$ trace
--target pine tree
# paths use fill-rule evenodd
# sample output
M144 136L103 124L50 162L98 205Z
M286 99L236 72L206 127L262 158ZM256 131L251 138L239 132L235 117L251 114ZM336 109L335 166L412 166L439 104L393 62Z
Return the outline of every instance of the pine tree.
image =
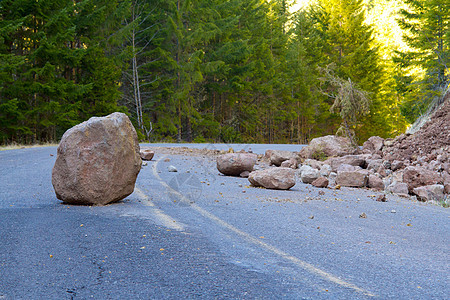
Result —
M450 57L449 40L450 30L449 26L450 14L450 0L426 0L422 1L412 0L403 0L408 8L400 10L400 15L399 24L405 32L404 39L410 48L410 51L399 52L395 60L399 68L397 79L399 92L404 96L403 112L412 123L420 114L424 113L427 107L437 95L445 89L449 80L449 71Z
M321 0L315 14L317 25L326 39L326 45L323 47L326 58L322 67L332 63L336 65L335 75L344 80L350 80L358 85L360 89L367 91L371 101L370 111L365 118L359 121L354 128L358 139L362 141L374 134L378 134L384 136L388 135L391 130L389 123L385 121L388 116L385 109L389 105L380 93L384 71L381 64L378 49L374 43L371 26L365 24L365 12L362 0Z

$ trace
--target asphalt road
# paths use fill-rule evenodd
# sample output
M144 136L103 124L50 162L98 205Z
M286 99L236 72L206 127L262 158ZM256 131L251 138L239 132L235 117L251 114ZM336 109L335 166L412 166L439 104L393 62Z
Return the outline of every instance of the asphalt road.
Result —
M390 196L387 203L376 202L372 191L350 189L320 190L298 182L291 191L276 191L249 187L247 179L220 176L215 167L215 162L205 157L168 155L157 153L139 175L134 193L119 203L101 207L64 205L56 199L51 183L51 169L56 158L56 147L0 151L0 299L256 299L447 299L450 294L449 281L449 209ZM297 146L234 145L235 149L251 147L254 152L261 153L266 149L298 150ZM227 149L230 145L207 145L208 148ZM167 172L168 165L177 166L178 173ZM363 212L368 218L359 218ZM205 145L191 145L198 148Z

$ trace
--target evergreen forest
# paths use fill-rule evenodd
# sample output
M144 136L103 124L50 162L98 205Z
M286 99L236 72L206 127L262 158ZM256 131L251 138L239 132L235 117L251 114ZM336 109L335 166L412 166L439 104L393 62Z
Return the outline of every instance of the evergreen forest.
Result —
M360 143L374 134L385 138L396 136L425 111L448 86L450 57L449 0L314 0L294 11L295 1L287 0L0 0L0 144L17 143L29 144L58 141L67 129L94 116L103 116L115 111L127 113L137 129L140 140L154 142L308 143L314 137L337 133L351 136Z

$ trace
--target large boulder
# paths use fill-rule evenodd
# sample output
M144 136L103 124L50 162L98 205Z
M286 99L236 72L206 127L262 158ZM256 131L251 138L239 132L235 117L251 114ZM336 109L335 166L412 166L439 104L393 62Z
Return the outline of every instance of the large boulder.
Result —
M252 153L228 153L217 157L217 168L222 174L232 176L240 176L244 171L252 172L257 159L257 155Z
M413 189L413 193L417 196L420 201L442 201L445 199L444 192L444 187L445 186L436 184L434 185L430 185L418 187Z
M265 155L269 158L270 162L270 164L277 166L281 166L282 162L292 159L296 159L298 154L290 151L276 150L267 150Z
M341 156L355 154L358 152L358 149L353 146L351 142L348 138L331 135L327 136L316 138L311 141L308 146L303 147L300 151L299 154L302 158L323 159L327 157L336 156Z
M408 189L411 194L414 188L427 185L442 184L443 180L439 173L431 170L420 167L410 166L404 169L403 176L403 181L408 185Z
M358 187L358 188L366 186L368 181L368 171L363 169L358 169L360 170L348 171L341 171L337 173L336 184L337 184L341 186L352 187Z
M254 171L250 173L248 179L251 184L256 187L262 187L270 189L286 190L289 189L295 185L295 171L290 168L271 168L263 170Z
M92 117L87 121L73 127L65 132L58 147L56 161L52 171L52 182L57 198L66 203L76 204L105 205L125 198L133 192L137 176L141 168L140 149L136 132L128 117L122 113L114 113L104 117Z

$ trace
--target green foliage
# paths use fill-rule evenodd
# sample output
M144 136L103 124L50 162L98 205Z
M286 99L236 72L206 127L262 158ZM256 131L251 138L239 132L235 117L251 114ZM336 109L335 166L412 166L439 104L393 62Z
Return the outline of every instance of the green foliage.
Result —
M383 26L371 26L366 18L366 10L370 12L372 19L388 3L394 7L399 0L321 0L307 8L292 15L289 10L294 1L288 0L64 0L60 1L2 0L0 7L0 143L20 142L27 143L58 140L66 129L94 115L104 115L114 111L128 112L141 140L291 143L306 143L314 137L335 133L347 127L361 142L373 134L387 137L400 133L406 125L400 110L412 121L448 81L449 38L447 0L404 0L408 6L401 12L401 23L411 50L398 52L395 63L389 59L397 48L389 48L391 35L385 41L380 38ZM331 64L335 66L332 72L319 73Z
M319 70L324 76L323 81L328 84L329 88L323 93L335 100L329 110L339 114L342 120L342 122L336 133L338 135L343 135L349 138L355 146L357 145L355 137L355 130L362 116L367 115L371 101L367 92L361 89L349 78L345 80L335 75L332 69L332 66L328 66L323 69L319 68Z
M450 16L450 4L448 0L426 0L422 1L410 0L404 0L406 7L400 10L400 16L398 20L400 26L404 31L403 37L410 49L402 51L398 51L394 59L398 66L398 72L396 77L398 93L403 97L402 113L412 122L419 116L426 111L427 107L444 91L448 84L449 80L450 48L449 38L450 32L449 24Z
M121 73L120 65L108 51L113 51L110 41L118 26L120 3L115 1L86 0L82 1L41 1L21 0L19 1L3 1L0 7L0 56L2 60L0 67L0 106L5 109L1 114L4 124L2 131L3 142L19 142L24 143L54 141L58 139L66 129L93 115L102 115L119 110L116 100L121 96L118 90L118 79Z

